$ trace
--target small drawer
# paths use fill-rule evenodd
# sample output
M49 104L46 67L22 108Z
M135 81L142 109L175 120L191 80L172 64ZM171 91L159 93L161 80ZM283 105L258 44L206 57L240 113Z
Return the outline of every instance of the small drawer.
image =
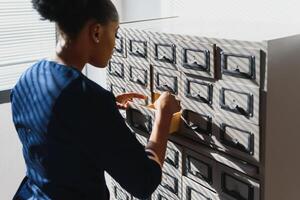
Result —
M181 199L188 200L221 200L218 195L210 190L199 184L198 184L192 180L189 179L185 177L183 177L183 198Z
M212 105L213 95L213 84L208 82L200 81L202 80L192 79L187 78L183 80L184 82L184 94L186 98L202 103L210 105Z
M165 158L164 168L168 167L167 168L171 167L173 172L175 172L175 170L181 174L181 170L182 166L181 161L182 163L182 148L178 145L172 142L168 141ZM168 171L167 169L166 171Z
M181 195L180 192L180 184L179 179L181 179L181 177L175 176L175 174L168 173L164 172L162 172L162 176L161 187L168 191L177 196Z
M176 60L176 46L173 44L169 44L157 43L159 44L155 44L155 60L160 61L158 62L170 63L175 64Z
M215 93L215 84L216 83L205 80L198 79L186 74L182 74L181 77L181 84L179 84L180 88L180 98L182 102L183 106L191 108L191 109L200 113L213 113L215 110L214 105L215 97L214 99Z
M206 77L210 78L214 78L214 45L212 44L207 44L198 42L182 41L179 44L180 51L181 55L181 61L179 69L185 73L189 74L193 74L193 75Z
M113 198L117 200L131 200L131 195L125 190L119 186L119 184L114 183L112 184L113 190Z
M137 85L144 88L145 89L150 91L150 84L151 80L150 70L150 66L148 63L135 61L136 60L128 60L127 63L126 70L126 74L128 74L128 81L127 79L128 84L135 85Z
M116 34L115 46L113 55L116 56L120 57L124 57L125 59L126 55L126 45L125 34L120 31Z
M184 125L186 128L191 130L200 134L211 135L212 133L212 116L204 114L201 114L194 111L188 110L184 110L182 116L184 121Z
M179 200L179 199L176 195L170 194L171 193L167 191L159 186L157 190L153 193L152 198L152 200Z
M208 112L204 112L199 109L196 109L200 106L196 106L191 104L185 104L189 102L184 101L186 102L182 102L182 106L183 110L182 115L182 120L181 129L180 131L183 136L191 139L198 142L210 144L212 141L211 136L212 138L213 115Z
M128 58L129 58L133 60L148 61L149 59L149 51L150 45L149 38L146 34L140 33L138 33L128 32L127 37L127 46Z
M126 92L125 87L120 85L118 85L114 83L108 83L108 87L111 92L116 96L117 96Z
M154 37L150 39L151 41L151 48L153 60L152 58L152 64L165 68L173 69L177 70L177 67L176 62L177 64L176 56L177 52L177 48L174 41L172 39L160 37Z
M234 89L222 88L220 91L220 105L222 109L242 115L248 118L253 116L253 96L252 94L248 92L240 91Z
M178 89L179 91L178 83L179 85L180 74L171 70L161 69L154 69L154 92L158 93L162 93L163 92L168 91L175 95L177 95L179 94Z
M130 118L129 124L133 127L141 131L148 133L150 133L152 129L152 117L149 115L144 115L146 114L142 112L139 110L135 109L131 109L127 112L126 116Z
M260 157L259 152L260 141L259 132L259 126L249 123L241 122L234 120L227 119L222 116L217 116L215 122L216 120L216 126L214 127L214 131L219 143L218 146L224 151L230 154L251 162L259 162Z
M242 120L256 124L260 123L259 122L259 88L253 87L247 87L239 85L229 85L224 82L220 81L217 88L218 90L216 96L220 100L216 100L219 104L216 106L221 113L233 118Z
M125 78L125 64L123 62L111 60L110 62L109 60L108 69L108 75L123 79Z
M216 191L216 165L215 161L212 160L207 157L204 156L194 152L187 150L185 155L184 158L185 166L184 175L189 178L206 187L214 191Z
M254 84L259 87L260 79L260 60L261 58L260 53L260 49L243 48L231 46L220 46L219 51L221 63L221 68L222 80L229 81L237 81L246 84Z
M154 119L154 112L146 107L145 106L141 106L134 103L130 103L130 105L128 109L126 110L127 122L132 128L137 129L137 130L147 134L150 134L152 130L152 127Z
M148 56L148 42L146 41L139 40L133 39L129 39L129 49L128 53L132 56L135 57L142 58L146 59Z
M149 71L145 69L143 69L137 68L133 66L129 66L129 78L130 82L146 87L149 83L150 80L148 80L148 75Z
M166 153L165 162L171 166L177 169L179 168L179 155L180 155L179 151L178 151L175 149L168 147L167 148Z
M220 183L219 190L219 194L229 200L259 200L259 183L253 179L247 177L247 176L227 167L220 165L219 168Z

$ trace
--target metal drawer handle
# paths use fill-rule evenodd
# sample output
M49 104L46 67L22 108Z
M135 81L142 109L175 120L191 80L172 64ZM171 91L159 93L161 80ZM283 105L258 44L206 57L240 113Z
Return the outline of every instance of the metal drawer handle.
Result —
M237 139L232 139L232 143L233 143L235 147L241 151L246 152L244 151L248 152L248 151L245 146L240 143Z
M144 82L137 77L134 77L132 80L132 81L141 85L145 85Z
M164 91L168 91L172 93L174 93L176 92L172 89L174 88L172 88L166 84L164 84L157 87L157 89Z
M120 77L122 77L122 74L117 71L113 71L112 73Z
M168 58L164 55L160 58L158 59L161 61L172 63L173 61L169 58Z

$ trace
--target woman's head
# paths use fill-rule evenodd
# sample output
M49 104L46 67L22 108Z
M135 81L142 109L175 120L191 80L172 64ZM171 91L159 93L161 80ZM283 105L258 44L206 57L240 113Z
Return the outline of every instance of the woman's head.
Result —
M88 47L81 50L89 51L89 62L94 65L100 67L104 67L111 56L115 43L115 36L118 26L118 13L113 3L109 0L32 0L33 6L39 13L42 17L42 19L49 20L56 23L59 29L59 32L63 34L68 41L75 42L80 37L81 41L85 40L83 46Z

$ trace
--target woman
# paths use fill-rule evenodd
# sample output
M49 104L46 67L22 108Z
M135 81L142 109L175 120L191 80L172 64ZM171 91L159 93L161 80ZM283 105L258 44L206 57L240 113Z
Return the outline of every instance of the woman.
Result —
M115 43L115 38L118 28L118 13L110 0L32 0L33 6L44 19L56 22L59 32L59 40L57 46L56 54L53 59L41 60L29 68L22 76L12 91L11 97L14 123L20 139L23 145L23 153L27 168L26 176L22 182L14 198L19 199L58 200L109 199L109 194L104 177L105 170L130 193L139 198L145 198L151 195L161 181L161 169L164 159L169 128L172 114L181 108L173 96L166 92L154 103L157 111L152 133L146 148L141 145L127 127L117 108L126 108L128 101L133 98L144 98L144 96L135 93L125 94L115 97L110 93L84 76L81 71L87 62L101 69L106 66L111 56Z

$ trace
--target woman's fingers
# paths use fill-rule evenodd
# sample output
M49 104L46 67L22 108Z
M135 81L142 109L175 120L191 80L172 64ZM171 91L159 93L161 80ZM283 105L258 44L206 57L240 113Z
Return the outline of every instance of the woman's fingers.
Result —
M147 96L146 96L142 94L131 92L133 93L124 93L123 95L127 96L125 97L129 99L136 98L143 99L147 99Z
M133 93L124 93L120 95L119 94L116 98L117 102L122 103L126 103L128 101L132 101L133 98L143 99L147 99L147 96L137 93L131 92Z
M130 101L131 103L133 100L133 98L143 99L147 99L147 96L137 93L131 92L133 93L124 93L120 95L119 95L116 97L117 103L118 108L121 109L127 109Z

